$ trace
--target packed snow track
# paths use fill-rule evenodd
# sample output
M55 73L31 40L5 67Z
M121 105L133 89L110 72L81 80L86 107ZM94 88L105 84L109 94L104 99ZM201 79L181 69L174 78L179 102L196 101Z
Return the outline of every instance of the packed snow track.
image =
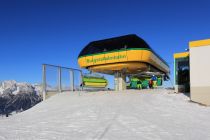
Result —
M95 92L76 92L62 93L54 96L49 99L38 104L32 108L19 114L15 114L9 117L0 117L0 140L6 139L11 140L19 139L24 140L51 139L72 140L123 140L187 140L206 140L210 138L210 107L203 106L190 102L188 97L182 94L168 94L170 91L163 89L159 89L155 90L131 90L120 92L109 91Z

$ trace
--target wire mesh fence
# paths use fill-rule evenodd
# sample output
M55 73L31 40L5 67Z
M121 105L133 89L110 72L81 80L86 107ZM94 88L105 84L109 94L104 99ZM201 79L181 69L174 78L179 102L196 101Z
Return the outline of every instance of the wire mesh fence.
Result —
M42 65L43 73L43 98L44 100L49 97L60 92L67 91L78 91L83 89L82 82L82 71L77 69L70 68L58 66L46 64L44 64Z

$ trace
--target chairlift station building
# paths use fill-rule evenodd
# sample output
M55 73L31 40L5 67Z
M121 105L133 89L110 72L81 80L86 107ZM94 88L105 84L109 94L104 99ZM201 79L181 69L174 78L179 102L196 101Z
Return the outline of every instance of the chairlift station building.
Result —
M190 97L192 101L200 103L206 105L210 105L210 53L210 39L205 39L207 40L203 40L193 41L189 42L189 52L178 53L174 54L174 78L175 88L176 92L190 92Z
M156 75L168 77L169 73L169 67L167 63L156 53L152 49L145 41L136 35L132 34L128 35L117 37L96 41L91 42L86 46L84 48L80 53L78 59L78 63L81 68L85 68L91 71L105 74L114 75L115 79L115 90L122 90L126 89L126 77L130 75L140 75L138 76L147 75L151 75L155 73Z
M158 76L169 77L170 72L168 64L155 52L152 49L145 41L136 35L131 34L128 35L117 37L96 41L91 42L83 48L78 57L78 63L81 68L85 68L91 71L101 73L107 74L114 75L115 79L115 90L122 90L126 89L126 76L132 75L149 76L154 74ZM205 40L193 41L189 42L189 51L181 53L174 54L174 83L176 92L189 92L191 100L205 105L210 105L210 75L209 77L210 69L210 38Z

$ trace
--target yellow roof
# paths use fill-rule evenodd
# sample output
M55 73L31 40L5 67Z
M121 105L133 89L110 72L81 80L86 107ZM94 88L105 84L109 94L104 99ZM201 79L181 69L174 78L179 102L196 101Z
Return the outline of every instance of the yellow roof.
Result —
M174 58L179 58L188 57L189 56L189 52L184 52L180 53L176 53L174 54Z
M190 48L195 47L205 46L210 45L210 39L206 39L204 40L191 41L190 40L189 45Z

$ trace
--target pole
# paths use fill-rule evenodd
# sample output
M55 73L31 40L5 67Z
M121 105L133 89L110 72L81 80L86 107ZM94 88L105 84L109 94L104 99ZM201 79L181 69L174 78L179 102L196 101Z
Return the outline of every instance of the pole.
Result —
M42 85L43 99L44 100L46 100L46 65L43 64L42 67L42 82L43 80Z
M62 91L61 78L61 67L58 67L58 88L60 89L58 89L61 94Z
M72 70L70 70L70 90L73 91L74 91L74 71Z
M83 85L84 87L83 82L83 76L81 70L80 73L80 83L79 81L80 85L79 85L82 91L83 91Z

